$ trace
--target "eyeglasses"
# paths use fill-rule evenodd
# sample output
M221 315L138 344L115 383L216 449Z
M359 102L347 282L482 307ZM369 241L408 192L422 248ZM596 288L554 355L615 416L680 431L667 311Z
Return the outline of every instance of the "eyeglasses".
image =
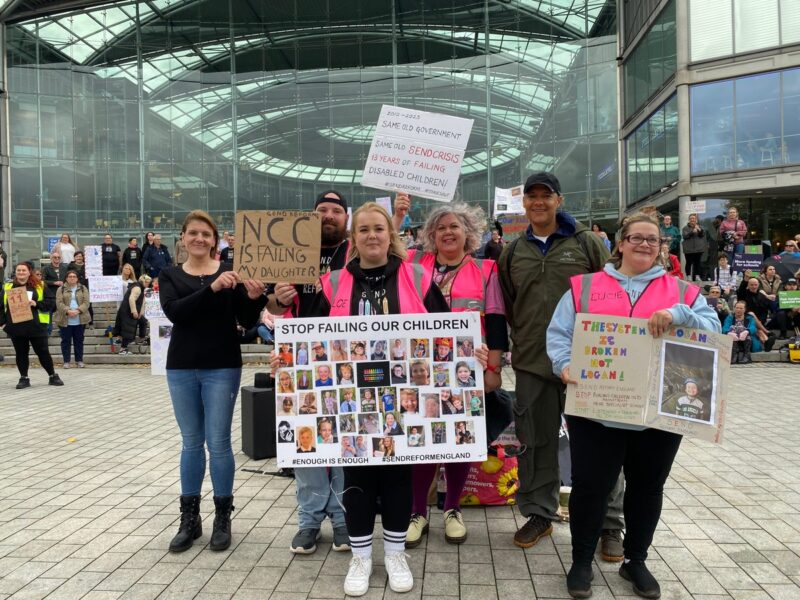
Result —
M633 245L638 246L646 242L648 246L655 247L661 245L664 241L663 239L657 236L643 236L639 234L634 234L623 237L626 242L627 241Z

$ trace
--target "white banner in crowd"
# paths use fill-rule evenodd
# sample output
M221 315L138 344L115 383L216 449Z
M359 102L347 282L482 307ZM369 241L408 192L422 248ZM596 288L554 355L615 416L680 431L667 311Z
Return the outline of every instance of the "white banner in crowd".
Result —
M147 288L144 293L145 297L143 308L143 313L146 319L166 318L161 307L159 293L151 288Z
M124 296L124 292L122 280L120 276L89 276L89 280L90 302L96 303L105 302L121 302Z
M172 331L172 324L167 318L153 318L149 320L151 347L150 345L151 371L151 375L166 376L166 358Z
M519 185L509 189L495 188L494 209L494 216L505 214L524 214L525 212L523 205L523 186Z
M87 278L98 277L103 277L102 260L102 250L101 246L84 246L85 264L85 274Z
M390 191L403 191L415 196L442 201L451 201L455 193L467 144L474 120L398 107L383 105L362 177L361 183L365 186Z
M417 463L480 462L487 458L483 372L473 353L481 342L480 313L466 312L449 314L423 314L276 320L275 338L281 364L276 376L277 464L283 467Z

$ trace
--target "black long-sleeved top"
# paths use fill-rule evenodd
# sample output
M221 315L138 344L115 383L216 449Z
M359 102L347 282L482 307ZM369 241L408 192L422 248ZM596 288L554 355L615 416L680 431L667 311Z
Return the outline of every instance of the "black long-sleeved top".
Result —
M216 274L201 277L188 274L180 267L167 267L160 272L159 281L160 301L166 316L173 324L166 365L166 369L204 369L237 368L242 366L241 348L237 330L237 323L246 328L253 327L267 301L264 295L253 301L249 298L245 287L241 284L233 289L224 289L215 293L211 288L211 283L222 273L231 269L231 265L221 265Z
M0 326L4 327L5 333L11 338L20 338L45 337L48 335L47 330L47 325L40 322L39 317L39 313L48 313L55 309L55 300L53 295L45 284L42 284L43 288L43 298L39 301L37 290L29 283L25 286L28 292L33 292L33 297L36 302L36 306L32 307L33 319L28 321L17 323L13 322L4 297L5 289L0 292ZM16 288L19 285L14 282Z

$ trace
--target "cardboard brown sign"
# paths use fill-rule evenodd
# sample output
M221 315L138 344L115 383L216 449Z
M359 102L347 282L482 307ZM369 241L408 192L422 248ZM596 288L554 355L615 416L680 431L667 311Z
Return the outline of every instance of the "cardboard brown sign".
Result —
M243 280L254 279L268 283L287 282L298 284L314 284L319 278L321 231L321 220L316 212L284 211L238 211L235 220L235 230L239 240L234 255L234 269Z
M8 307L12 323L18 323L33 320L33 314L31 308L27 289L24 287L14 287L6 291Z

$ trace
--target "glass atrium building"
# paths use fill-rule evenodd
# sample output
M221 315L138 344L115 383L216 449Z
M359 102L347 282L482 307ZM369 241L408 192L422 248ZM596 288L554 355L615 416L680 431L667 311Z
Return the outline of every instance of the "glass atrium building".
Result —
M41 255L50 238L64 232L78 236L79 244L94 243L108 230L120 241L152 229L172 240L189 209L205 208L227 229L237 209L310 209L319 191L338 189L355 205L386 194L359 184L380 107L389 104L474 119L456 198L491 209L495 188L516 186L533 170L554 170L563 183L567 209L586 221L616 222L620 197L616 2L601 0L336 0L135 0L119 2L0 0L5 65L2 158L2 237L18 259ZM429 202L418 201L412 216L423 221Z

